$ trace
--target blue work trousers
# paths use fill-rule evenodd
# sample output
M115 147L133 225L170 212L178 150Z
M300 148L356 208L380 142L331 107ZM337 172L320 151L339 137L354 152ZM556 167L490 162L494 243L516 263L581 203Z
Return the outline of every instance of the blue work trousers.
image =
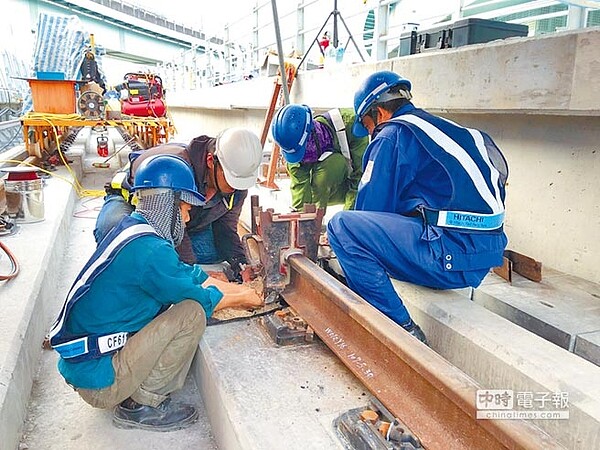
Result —
M193 251L197 259L197 264L212 264L221 262L224 260L220 256L216 248L213 234L212 225L210 225L201 231L188 233L192 244Z
M99 244L104 237L109 233L111 229L115 226L126 216L130 215L134 208L119 194L107 194L104 199L104 203L97 217L95 228L93 232L96 244Z
M503 248L506 244L506 238L502 232L492 235L459 233L425 225L420 217L408 217L391 213L363 211L343 211L336 214L328 223L328 238L342 268L350 288L398 324L405 325L410 323L410 316L401 299L393 288L390 278L438 289L460 288L479 285L491 267L501 264Z

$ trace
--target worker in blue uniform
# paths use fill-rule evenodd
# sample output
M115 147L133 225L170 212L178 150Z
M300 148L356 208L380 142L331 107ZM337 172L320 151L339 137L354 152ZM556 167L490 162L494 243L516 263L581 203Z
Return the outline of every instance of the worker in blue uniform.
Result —
M196 420L198 414L193 405L171 403L170 393L182 387L208 318L216 310L228 307L259 306L263 302L250 287L209 278L198 265L189 265L180 261L175 248L181 241L191 205L202 206L204 197L197 191L191 167L181 158L174 155L157 155L145 160L137 170L133 188L138 199L136 211L122 219L103 240L77 277L50 332L50 343L60 356L58 364L59 372L87 403L98 408L114 408L113 423L119 428L138 428L156 431L170 431L188 426Z
M370 303L417 338L426 342L426 338L419 326L415 324L390 281L390 277L436 289L460 288L479 285L491 267L500 266L507 240L503 230L505 190L508 168L504 156L488 135L475 129L467 128L417 108L412 104L411 82L391 71L379 71L367 77L355 94L354 103L356 118L352 131L358 136L372 135L363 160L363 174L358 191L355 211L341 211L328 222L329 242L337 257L350 287Z
M304 204L311 203L325 209L328 205L343 204L345 209L353 209L358 186L362 173L362 158L368 142L366 137L356 138L351 131L355 116L351 108L335 108L314 117L310 108L306 105L288 104L279 110L272 124L272 136L281 148L283 156L286 161L291 183L292 209L301 210Z

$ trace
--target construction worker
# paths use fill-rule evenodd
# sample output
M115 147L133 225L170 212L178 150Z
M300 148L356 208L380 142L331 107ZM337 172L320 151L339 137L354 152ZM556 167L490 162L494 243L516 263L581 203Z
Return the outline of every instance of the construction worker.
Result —
M353 132L358 136L372 136L364 157L363 173L356 200L356 211L340 211L328 222L328 238L351 288L394 321L422 341L426 342L425 335L412 319L392 285L389 277L437 289L460 288L479 285L491 267L502 265L503 251L508 241L503 231L505 188L508 170L505 158L489 136L483 132L465 127L417 108L412 104L411 82L395 73L382 70L367 77L355 94L354 101L356 116Z
M170 394L182 387L208 318L215 311L223 308L260 306L263 301L246 285L232 284L209 278L198 265L187 265L179 260L175 247L183 240L184 227L192 206L202 206L205 198L197 191L191 167L181 158L168 154L148 157L138 166L133 187L138 201L136 211L122 219L102 241L73 284L61 311L50 333L50 343L60 355L58 371L88 404L105 409L114 408L113 423L119 428L139 428L158 431L170 431L189 426L199 415L192 405L178 405L170 402Z
M189 263L211 264L226 261L230 267L230 278L239 280L246 260L245 254L237 230L241 210L249 188L255 184L258 174L258 168L262 159L262 148L258 137L251 131L240 128L230 128L221 132L216 138L204 135L194 138L189 145L169 143L155 147L134 155L128 171L118 173L107 190L104 205L98 217L94 234L97 244L124 215L131 212L134 208L130 201L131 180L135 175L137 169L145 159L158 154L173 154L181 157L193 167L196 182L202 195L206 197L206 204L192 208L183 241L177 249L182 261Z
M362 173L362 158L368 142L366 137L358 138L352 135L351 128L354 121L354 112L350 109L334 109L313 118L311 110L307 105L291 104L283 107L278 111L272 126L272 136L281 148L291 180L292 208L299 211L305 203L313 203L322 208L335 204L343 204L345 209L353 209L357 189Z

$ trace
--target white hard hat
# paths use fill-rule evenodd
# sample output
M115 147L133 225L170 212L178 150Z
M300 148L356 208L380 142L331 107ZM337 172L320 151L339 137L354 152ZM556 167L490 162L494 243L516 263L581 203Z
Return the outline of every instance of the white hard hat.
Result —
M228 128L223 131L217 136L216 141L215 155L222 166L226 181L232 187L239 190L247 190L255 184L258 174L259 166L262 160L262 149L259 138L252 132L246 129L240 128Z

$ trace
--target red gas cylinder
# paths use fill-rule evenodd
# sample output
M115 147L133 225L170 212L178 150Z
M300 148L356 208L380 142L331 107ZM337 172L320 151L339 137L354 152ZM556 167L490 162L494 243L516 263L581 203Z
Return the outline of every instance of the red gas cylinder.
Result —
M97 138L97 152L100 157L107 157L109 153L108 140L108 138L104 136L100 136L98 137Z

